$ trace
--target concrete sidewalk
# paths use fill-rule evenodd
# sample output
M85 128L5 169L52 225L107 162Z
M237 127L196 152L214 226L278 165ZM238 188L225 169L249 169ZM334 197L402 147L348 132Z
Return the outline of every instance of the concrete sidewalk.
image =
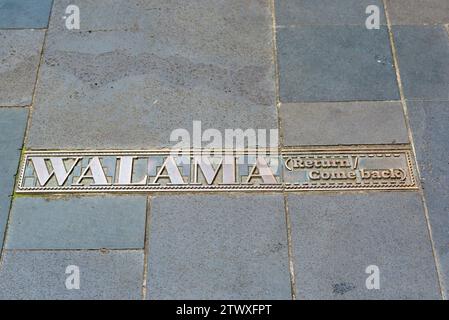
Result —
M0 248L0 299L446 299L449 295L449 4L448 0L189 0L0 0ZM179 127L191 131L193 121L201 121L203 129L279 129L279 148L408 148L413 151L419 183L416 190L313 191L297 192L116 192L23 195L14 192L21 158L26 150L153 150L173 147L169 135ZM69 4L80 8L80 30L68 30L65 21ZM369 30L365 24L369 4L380 8L380 28ZM377 265L380 277L380 289L368 289L366 268ZM77 266L80 278L80 289L67 289L68 266Z

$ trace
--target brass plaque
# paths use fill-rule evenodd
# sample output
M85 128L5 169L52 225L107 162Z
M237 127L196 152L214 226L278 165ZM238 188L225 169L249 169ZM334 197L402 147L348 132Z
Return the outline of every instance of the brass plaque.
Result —
M414 164L411 149L396 146L388 148L331 148L309 149L295 148L280 150L249 150L239 151L217 150L184 150L112 151L27 151L22 160L16 193L109 192L187 191L286 191L319 190L396 190L417 188Z
M384 149L380 150L336 150L302 151L297 150L285 151L282 154L284 166L283 179L286 190L322 189L327 190L335 190L384 189L388 190L395 189L412 189L417 188L414 165L411 151L406 149L402 150L394 149Z

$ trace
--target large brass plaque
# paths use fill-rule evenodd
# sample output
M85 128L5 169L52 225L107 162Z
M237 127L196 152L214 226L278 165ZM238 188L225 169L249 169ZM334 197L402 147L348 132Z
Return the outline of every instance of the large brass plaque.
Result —
M388 148L360 147L348 149L340 148L319 148L310 149L294 148L279 150L249 150L241 151L213 150L185 150L181 151L161 150L135 151L27 151L22 160L16 193L109 192L187 191L275 191L352 190L391 190L416 189L415 168L411 150L405 146L392 146Z

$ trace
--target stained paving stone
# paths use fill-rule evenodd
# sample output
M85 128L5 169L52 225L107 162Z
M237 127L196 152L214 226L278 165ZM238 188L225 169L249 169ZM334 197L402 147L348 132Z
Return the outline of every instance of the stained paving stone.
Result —
M0 168L1 166L0 175L0 249L3 245L4 233L9 213L10 204L15 180L15 174L17 173L19 160L24 137L28 114L28 108L0 108Z
M6 250L4 255L2 264L0 268L0 299L56 299L60 300L71 299L140 299L143 276L143 251L110 251L106 252L92 251L11 251ZM79 267L80 285L79 289L67 290L66 285L66 279L74 272L69 269L66 275L66 269L69 265Z
M281 123L284 146L314 145L367 144L384 144L405 143L409 142L402 106L400 102L348 102L344 103L312 103L282 104L280 108Z
M399 96L386 26L378 30L368 30L364 27L354 26L307 26L294 28L277 29L277 40L280 81L280 102L352 101L387 100L398 100Z
M138 249L144 247L144 240L146 209L146 196L95 196L93 197L66 197L60 198L20 197L15 199L12 206L8 230L8 234L5 247L9 249L98 249L102 248L115 249Z
M408 103L408 112L411 128L413 133L414 143L424 191L433 238L434 244L439 261L445 288L446 296L449 296L449 235L448 231L449 219L449 147L447 142L449 141L449 102L424 102L414 101Z
M387 6L392 25L411 25L434 24L445 24L449 23L449 1L445 0L387 0Z
M291 0L275 1L276 24L283 27L297 25L356 25L365 26L365 21L370 14L366 14L367 7L371 5L378 6L380 13L380 24L385 26L386 22L382 1L380 0Z
M221 130L228 128L276 129L277 123L274 88L274 70L271 10L268 2L252 1L241 2L205 1L189 1L153 2L162 10L141 10L140 15L152 15L143 29L131 30L77 32L49 28L47 37L44 62L41 69L29 137L26 144L30 148L115 148L153 148L173 146L169 136L174 129L181 128L192 131L192 120L201 120L203 129L214 128ZM60 13L54 13L51 20L60 19Z
M44 30L0 30L0 106L26 106L31 104L34 86L35 84L44 36Z
M291 294L288 261L284 204L282 195L267 195L200 195L156 196L151 203L151 212L147 290L149 299L291 299Z
M271 13L269 1L211 1L119 0L115 1L59 0L53 8L27 146L31 148L129 149L171 146L169 135L175 128L191 129L193 120L203 120L202 128L277 128ZM366 5L383 5L381 0L296 0L276 1L276 13L281 102L281 113L286 145L302 145L404 143L408 141L399 102L323 103L327 101L398 100L399 96L386 26L378 30L365 30ZM364 193L289 194L288 201L292 221L293 249L298 298L440 298L435 266L420 196L416 192ZM151 299L287 299L291 298L283 195L226 194L202 195L155 195L151 204L147 297ZM140 298L144 265L143 251L63 251L69 249L142 249L144 243L146 196L71 197L17 197L13 205L6 246L0 269L0 298L70 298ZM443 273L443 282L448 283L447 196L447 153L437 148L447 145L447 102L409 103L409 111L437 254ZM446 30L442 27L394 27L400 67L407 99L448 99L448 50ZM0 53L7 59L0 67L0 105L29 105L31 100L43 31L0 31ZM26 120L27 110L2 118L7 109L0 108L0 164L8 170L0 172L0 232L4 231ZM388 1L393 24L444 23L446 18L445 3L432 0L420 11L415 1L408 2L420 13L404 17L409 8L397 11L393 0ZM67 31L61 18L68 4L77 4L81 10L81 31ZM381 291L365 289L365 268L374 263L381 269ZM81 290L67 290L64 285L67 265L79 265L81 272ZM7 3L17 9L27 1L0 1L0 19ZM18 21L35 22L15 16L0 20L11 28ZM8 36L14 32L29 37L35 40L24 41ZM26 17L28 7L19 12Z
M297 299L441 299L435 265L421 198L418 192L378 192L380 193L326 194L288 194L288 206L292 227L293 258L296 278ZM370 274L364 272L369 265L378 265L380 273L380 289L366 289L366 280Z
M404 93L406 99L415 100L445 100L449 99L449 37L447 32L443 26L394 26L393 28L395 43L397 51L399 63L399 68L403 85Z
M0 29L20 29L43 28L47 28L52 4L52 0L0 0Z

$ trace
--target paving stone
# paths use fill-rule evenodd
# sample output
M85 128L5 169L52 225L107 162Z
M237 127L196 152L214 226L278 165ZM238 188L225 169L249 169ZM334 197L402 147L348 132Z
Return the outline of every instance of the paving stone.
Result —
M408 103L408 111L410 123L413 134L415 148L424 190L431 228L436 252L439 259L446 295L449 296L449 235L448 231L449 219L449 147L447 142L449 141L449 102L422 102L414 101Z
M16 198L12 207L7 240L5 247L9 249L95 249L99 248L120 249L134 249L143 248L144 240L146 209L146 196L95 196L93 197L69 197L57 198L23 197Z
M284 142L284 146L314 145L369 144L384 144L405 143L409 142L402 106L400 102L347 102L345 103L313 103L281 104L280 111Z
M196 195L158 196L152 199L151 208L148 278L148 298L153 299L291 299L284 206L282 195L232 195Z
M0 0L0 29L14 29L47 28L52 4L52 0Z
M44 30L0 30L0 106L26 106L31 104L34 86L35 84L44 36Z
M377 6L380 10L380 24L385 25L386 21L382 1L380 0L292 0L282 0L280 1L275 1L276 24L281 26L302 25L356 25L365 26L365 22L369 14L365 14L368 6L373 5Z
M320 26L308 27L302 27L281 29L277 31L277 39L280 81L280 96L281 102L347 101L394 100L399 99L395 73L390 49L388 33L385 26L378 30L368 30L364 27L354 26Z
M80 11L80 31L111 31L126 30L135 31L145 29L151 22L154 18L165 14L174 8L173 1L153 0L113 0L59 0L54 3L52 11L53 19L50 19L49 28L63 30L67 27L63 19L55 19L59 17L67 16L66 10L69 5L77 5ZM184 7L189 8L189 6Z
M443 26L394 26L393 29L396 48L398 56L400 73L406 99L415 100L435 100L440 99L445 100L449 99L449 41L448 34Z
M205 1L156 1L154 5L162 6L165 10L148 10L153 17L142 30L77 32L50 28L47 37L44 62L42 66L27 146L31 148L117 148L155 148L173 146L169 135L174 129L183 128L192 131L192 120L201 120L203 129L214 128L221 130L228 128L276 129L277 125L274 86L274 72L271 13L268 2L252 1L241 2ZM59 17L56 13L52 20Z
M445 0L387 0L387 6L392 25L410 25L433 24L445 24L449 23L449 1Z
M416 192L380 192L376 193L295 194L288 195L288 207L291 220L294 264L298 299L441 299L433 256L420 195ZM366 289L366 280L370 275L364 272L369 265L378 265L380 273L380 289Z
M15 175L18 169L20 156L28 115L28 109L24 108L0 108L0 168L1 166L0 175L0 248L2 248L5 229L9 213L11 197L14 187Z
M6 250L0 270L0 299L55 299L59 300L76 299L141 299L141 290L143 278L143 251L111 251L107 252L91 251L10 251ZM66 285L66 279L75 273L72 269L67 270L67 266L75 266L79 267L80 284L79 289L67 290Z

